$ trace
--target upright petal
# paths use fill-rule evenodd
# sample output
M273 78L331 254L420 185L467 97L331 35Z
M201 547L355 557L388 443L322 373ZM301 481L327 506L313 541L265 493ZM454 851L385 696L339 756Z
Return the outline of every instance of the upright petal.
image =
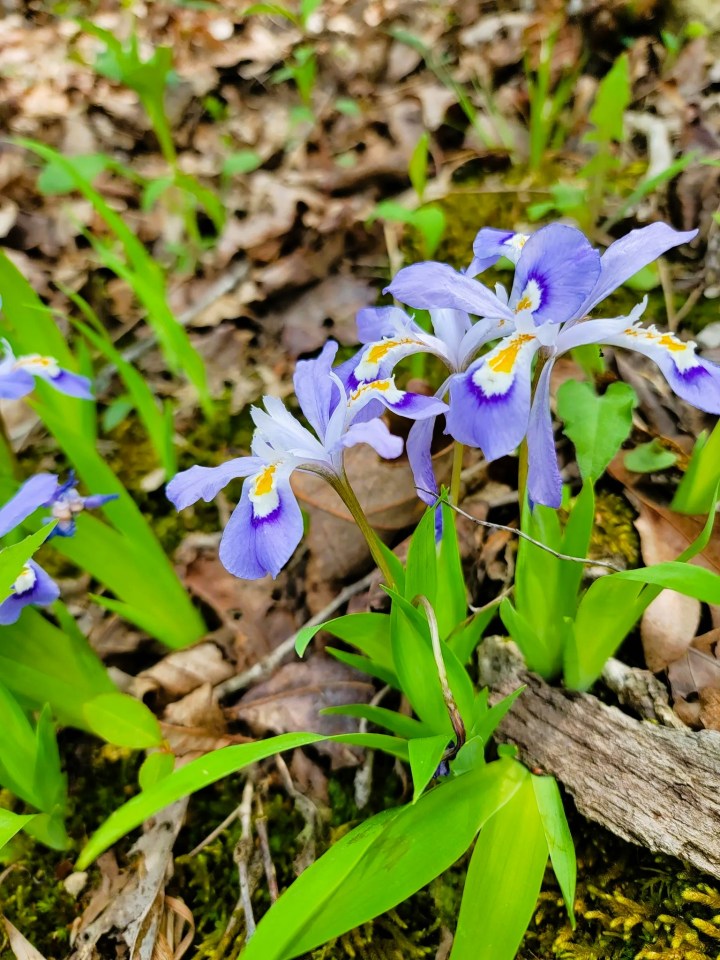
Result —
M287 471L271 466L244 482L241 498L226 527L221 540L219 552L220 560L229 572L242 579L258 579L270 573L274 579L292 554L302 538L303 530L302 513L290 485Z
M96 494L82 498L84 509L95 509L100 507L119 498L119 494Z
M338 389L330 377L333 362L338 349L338 343L329 339L324 346L319 356L315 359L297 361L294 377L295 393L303 414L320 438L324 437L332 408L337 404L339 397Z
M474 258L467 270L468 276L475 276L496 263L503 256L516 263L524 246L528 239L528 235L492 228L483 228L478 232L473 243Z
M53 579L33 560L29 560L22 572L13 585L13 592L0 605L0 625L7 625L15 623L18 619L23 609L28 605L47 606L53 603L60 595L59 588Z
M496 295L479 282L443 263L428 261L411 265L400 270L386 290L399 300L413 307L426 309L441 308L452 308L483 317L513 319L513 311L499 300Z
M436 503L437 484L433 468L431 448L436 421L436 416L414 422L406 442L406 451L413 474L417 493L420 499L430 505Z
M400 308L395 306L384 306L380 307L369 307L361 309L356 316L356 320L359 342L364 344L390 337L402 336L412 333L421 332L421 328L416 324L410 315Z
M486 355L471 365L465 373L452 379L450 385L450 407L447 417L447 431L457 440L468 445L480 447L487 460L493 460L510 453L516 448L526 434L530 411L532 359L541 345L535 336L518 333L504 339Z
M41 473L31 477L9 501L0 508L0 536L4 536L19 525L37 509L51 502L58 488L58 476L53 474Z
M542 228L532 235L524 246L517 264L510 302L515 311L531 310L536 324L551 323L558 324L574 317L595 285L600 273L600 256L578 229L562 224L551 224Z
M602 256L600 262L601 270L598 280L582 305L578 315L583 316L589 312L599 303L644 267L672 248L691 241L697 234L698 230L686 231L676 231L665 223L657 222L643 228L635 229L610 245Z
M459 345L457 353L457 362L454 372L460 372L467 368L481 348L490 341L508 336L514 332L514 323L506 320L488 320L477 320L469 329Z
M446 361L453 370L459 369L461 345L464 338L473 326L470 316L464 311L445 308L439 308L430 311L430 317L435 335L444 346L447 357Z
M395 459L400 456L403 450L403 439L392 434L383 420L375 419L367 422L351 424L342 439L342 446L347 448L361 443L365 443L372 447L378 455L386 459Z
M646 355L656 363L676 394L695 407L712 414L720 414L720 366L696 355L696 344L692 341L683 341L673 334L660 332L653 326L645 327L639 324L629 325L618 331L616 322L613 329L603 321L591 321L596 328L597 343L626 348Z
M323 460L325 456L324 445L315 435L301 424L285 407L282 401L277 397L265 396L263 400L266 410L251 406L250 415L263 439L271 446L278 456L290 453L308 460Z
M231 480L253 474L264 468L265 463L257 457L244 457L231 460L217 467L204 467L196 465L178 474L167 484L166 495L179 511L202 499L209 503Z
M539 504L556 508L560 506L562 497L562 481L557 461L550 405L550 379L554 361L550 359L545 365L538 380L530 414L527 437L528 447L528 494L531 504Z

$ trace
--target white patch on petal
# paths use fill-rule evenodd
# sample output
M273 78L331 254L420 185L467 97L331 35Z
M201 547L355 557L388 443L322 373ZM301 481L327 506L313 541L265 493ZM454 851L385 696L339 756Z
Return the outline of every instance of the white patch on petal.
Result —
M528 240L530 236L521 233L517 233L512 236L503 242L503 246L510 248L505 255L509 259L516 264L521 252Z
M694 341L683 342L675 334L659 331L654 325L649 327L635 326L629 327L623 331L623 335L641 342L650 344L663 350L667 353L679 372L684 373L701 365L695 353L696 345Z
M19 357L15 360L14 367L17 369L22 369L34 375L47 375L54 379L60 375L60 368L57 360L53 357L36 354L31 354Z
M263 519L270 515L279 506L279 495L276 484L276 476L277 464L271 464L250 479L250 487L249 498L252 504L254 518Z
M22 594L29 591L34 587L37 580L37 576L34 570L27 564L23 569L21 573L14 582L12 589L15 594Z
M363 383L351 393L348 399L348 410L361 401L366 402L372 399L383 399L388 403L394 405L400 402L405 395L405 392L396 387L393 377L385 379L379 380L368 383Z
M516 313L526 310L534 312L540 307L542 299L542 291L536 280L530 279L526 285L521 296L514 309Z
M473 373L472 378L473 383L482 390L485 395L489 397L507 394L514 383L518 361L522 355L533 343L537 339L531 334L519 334L500 344L487 354L481 366Z
M416 346L424 349L424 344L413 338L385 338L366 347L353 373L358 381L370 381L376 378L382 361L392 361L394 352L400 352L399 361L404 355L404 348L408 346Z

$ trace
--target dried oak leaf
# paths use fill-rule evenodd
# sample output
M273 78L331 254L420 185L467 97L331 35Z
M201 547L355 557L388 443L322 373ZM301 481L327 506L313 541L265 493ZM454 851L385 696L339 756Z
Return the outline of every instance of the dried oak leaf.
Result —
M327 735L355 732L358 728L357 720L341 716L318 716L322 708L352 703L367 703L375 692L372 684L355 671L330 657L319 654L302 661L294 661L283 666L267 681L252 688L241 700L225 712L231 719L244 721L258 737L269 732L276 734L296 731L311 730ZM317 750L330 756L333 769L358 765L359 757L356 749L343 744L331 743L318 743Z

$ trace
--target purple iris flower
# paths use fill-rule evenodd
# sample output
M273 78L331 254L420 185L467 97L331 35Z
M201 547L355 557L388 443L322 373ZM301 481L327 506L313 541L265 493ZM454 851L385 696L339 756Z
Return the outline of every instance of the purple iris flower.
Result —
M16 622L24 608L29 605L40 606L49 606L59 597L60 593L59 587L51 577L33 560L29 560L13 584L11 594L0 605L0 625L8 625Z
M0 510L0 538L18 526L40 507L50 508L51 516L48 520L54 519L58 522L50 536L72 536L75 531L75 517L81 510L100 506L109 501L117 498L116 494L81 497L75 488L75 479L73 473L65 484L59 485L57 475L42 473L30 478L20 489ZM49 575L33 560L29 560L12 586L12 593L0 605L0 626L16 622L23 608L28 605L47 606L59 597L59 588Z
M50 515L45 522L56 520L57 524L51 535L69 537L75 533L77 515L86 509L93 509L118 498L118 494L81 496L75 486L76 481L74 471L71 471L66 482L59 485L57 475L44 473L33 476L24 484L11 500L0 509L0 537L16 527L40 507L50 508Z
M576 347L591 344L625 347L654 359L677 395L707 412L720 413L720 368L696 356L695 344L639 324L644 302L627 317L588 320L586 315L611 292L667 250L693 239L697 231L679 232L660 222L634 231L612 244L601 258L578 229L559 224L547 225L510 249L519 249L512 291L506 303L483 284L441 263L420 263L401 270L388 288L393 295L418 308L443 306L465 309L485 317L514 318L514 331L450 382L450 409L447 415L448 432L458 441L480 447L489 461L511 453L527 435L529 452L528 494L532 502L557 507L561 498L561 480L555 454L549 398L550 378L555 357ZM489 265L503 255L508 242L481 230L474 246L475 264ZM533 398L531 385L533 361L540 350L545 361Z
M438 357L450 373L434 395L440 399L444 397L453 378L466 370L486 343L514 330L514 321L505 319L482 320L473 324L467 312L455 309L433 309L429 310L433 333L427 333L402 309L390 306L360 310L357 317L358 336L363 346L353 358L338 368L338 373L347 389L353 390L380 377L389 376L399 361L413 354L424 353ZM406 448L419 496L427 503L434 504L437 487L432 464L431 447L437 415L415 421L407 439Z
M18 399L25 396L33 390L35 385L35 376L50 384L53 388L66 395L83 399L93 399L90 379L61 368L55 358L36 354L30 354L16 357L7 341L1 339L0 343L4 349L4 355L0 363L0 399Z
M341 495L346 483L343 465L344 448L367 442L381 457L396 458L402 453L403 441L391 434L382 419L364 419L368 406L377 400L383 407L412 419L432 417L448 408L442 401L399 390L390 376L348 390L331 367L339 345L330 340L316 359L298 362L294 377L295 393L310 430L293 417L278 398L264 397L265 410L253 407L250 412L256 428L251 445L251 456L237 458L215 468L195 466L177 475L167 486L167 496L179 510L203 499L210 502L231 479L245 477L240 500L224 531L219 550L220 560L233 575L246 579L258 579L270 573L274 578L290 557L302 537L303 525L301 510L288 480L295 469L317 473L325 478Z

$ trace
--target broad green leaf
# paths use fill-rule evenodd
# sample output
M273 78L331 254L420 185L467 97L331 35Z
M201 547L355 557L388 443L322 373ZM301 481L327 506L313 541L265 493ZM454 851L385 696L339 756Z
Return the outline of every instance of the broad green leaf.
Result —
M7 686L17 695L38 708L47 702L51 705L54 714L64 723L87 729L82 710L84 703L100 694L115 691L114 686L96 655L78 629L72 617L66 617L62 604L56 602L55 609L63 629L59 629L36 610L28 608L24 611L20 623L4 626L0 632L0 675Z
M561 652L549 648L536 629L513 605L509 598L505 597L501 602L499 610L500 617L506 629L521 651L529 669L545 677L553 676L558 668L558 657Z
M399 747L402 743L384 735L343 735L328 737L312 733L289 733L253 743L235 745L219 749L210 754L191 761L173 772L117 809L92 836L78 858L77 870L84 869L106 849L126 834L165 807L250 765L278 753L327 740L387 749L393 741Z
M12 546L7 547L0 550L0 603L10 596L14 582L18 578L27 562L48 537L56 525L56 521L44 526L34 534L26 537L20 542Z
M56 195L70 193L75 187L75 178L68 173L66 169L56 163L51 159L45 165L37 180L38 189L45 195ZM75 169L77 176L81 177L91 183L102 172L107 168L109 158L101 153L83 155L77 155L67 159Z
M92 732L114 745L136 749L144 749L161 745L162 736L157 719L145 704L129 695L118 692L101 694L84 704L84 716Z
M505 761L497 761L479 770L446 782L424 795L416 804L380 813L347 834L299 877L265 915L241 956L245 960L291 960L390 909L439 875L463 854L484 822L514 795L520 779L519 765Z
M420 232L424 241L423 248L423 254L429 258L435 254L444 234L446 226L446 218L440 206L430 205L417 209L412 223Z
M467 595L457 535L455 514L448 503L442 502L435 510L441 509L442 523L442 534L437 565L437 591L435 607L440 634L443 639L448 640L451 633L463 623L467 615ZM458 652L459 659L464 663L464 657Z
M408 741L409 760L413 782L413 803L417 802L437 770L444 753L448 745L448 738L443 734L428 737L414 738Z
M535 909L548 857L548 847L529 774L525 770L520 788L490 819L482 829L470 861L450 960L513 960Z
M636 393L629 385L617 382L610 385L604 395L599 396L592 385L585 382L567 381L559 388L557 398L559 415L565 422L564 430L575 446L578 464L583 479L596 481L605 470L630 432L632 424L632 412L637 403Z
M678 487L671 505L673 509L686 514L697 514L709 512L713 496L720 480L720 421L709 435L704 431L698 436L686 471Z
M372 659L390 668L392 667L392 656L390 640L390 617L386 614L368 612L348 615L334 619L318 625L301 629L296 637L295 648L299 656L303 655L310 641L321 629L356 647Z
M389 730L394 734L409 740L421 737L426 737L430 730L426 725L411 717L406 716L396 711L369 704L347 704L341 706L324 708L320 711L320 715L340 715L363 719Z
M41 802L34 788L34 779L36 748L35 733L27 715L7 688L0 682L0 728L2 732L2 740L0 744L0 783L27 803L41 810Z
M574 905L577 871L577 865L574 845L557 782L552 776L539 776L532 775L531 780L540 817L542 822L554 872L559 884L572 926L575 927Z
M408 168L408 172L411 184L422 203L427 180L429 133L425 130L421 135L411 155Z
M599 85L593 106L589 114L589 119L596 129L593 133L587 135L587 140L598 143L613 141L622 142L624 138L624 113L631 101L631 92L629 62L628 55L624 52L617 59Z
M438 560L435 536L435 508L428 508L419 523L411 538L405 568L405 584L404 597L411 602L418 596L424 596L435 608L437 591L437 564Z
M25 815L19 815L0 807L0 852L2 852L2 848L21 830L37 816L33 814Z
M262 157L257 152L250 150L244 150L228 154L223 160L222 173L223 177L229 177L252 172L262 165L263 161Z
M624 466L633 472L648 473L665 470L677 463L677 454L665 447L656 437L650 442L636 446L633 450L627 452L624 457Z
M175 762L174 754L161 750L149 754L142 763L138 775L138 782L141 790L146 791L164 779L172 773Z
M476 612L460 623L447 638L447 645L456 655L460 663L464 665L468 663L479 643L486 628L498 612L500 600L492 602Z

